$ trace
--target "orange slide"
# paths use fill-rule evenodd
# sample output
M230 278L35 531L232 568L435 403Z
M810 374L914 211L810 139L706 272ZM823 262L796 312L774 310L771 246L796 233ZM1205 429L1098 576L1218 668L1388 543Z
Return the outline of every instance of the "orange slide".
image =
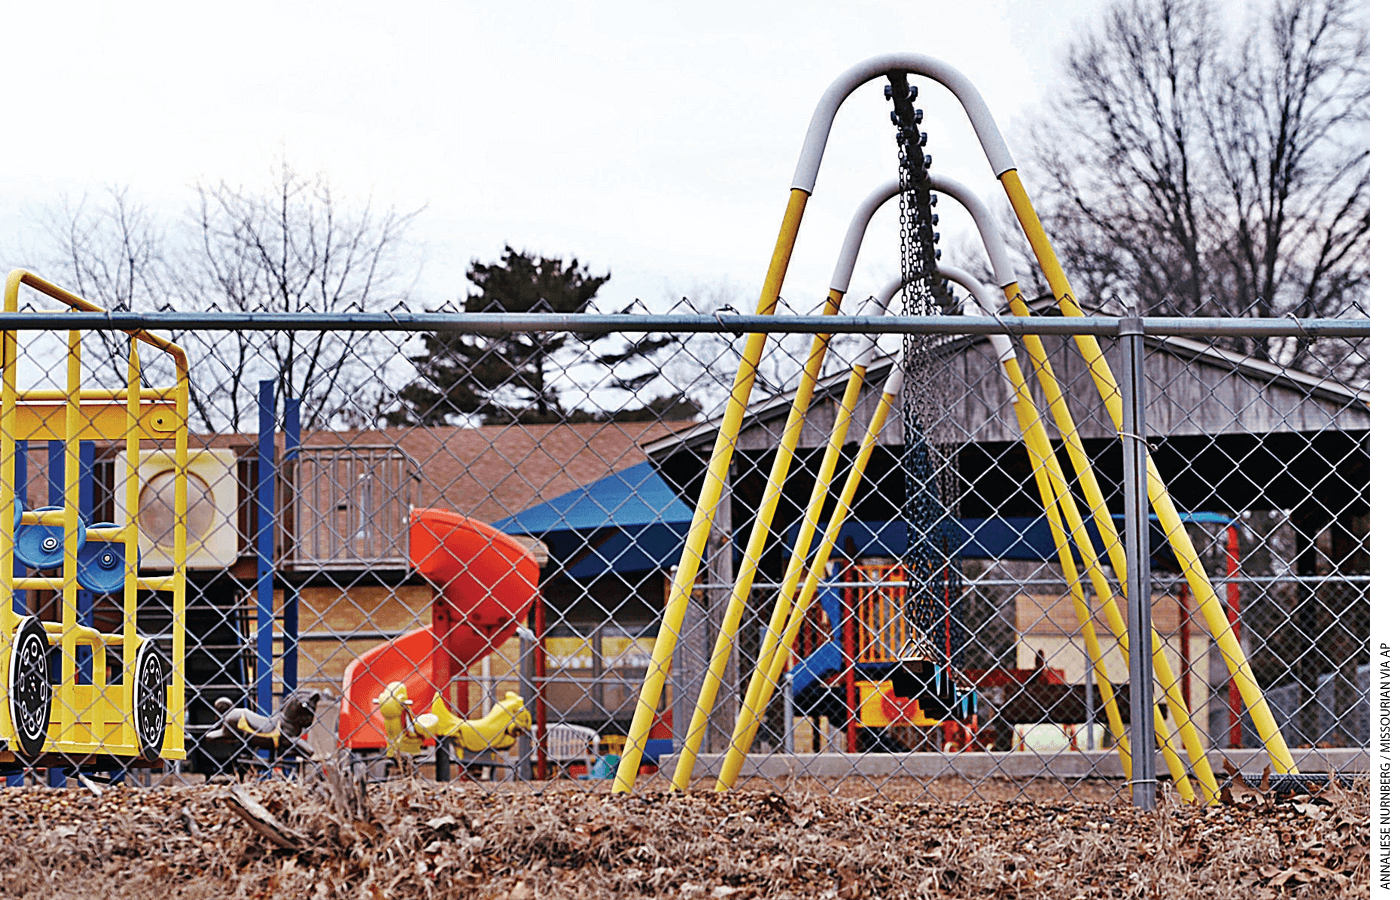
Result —
M353 749L385 747L384 722L374 701L390 682L402 682L416 711L427 713L435 692L447 695L450 681L512 636L536 597L540 568L530 553L516 540L483 523L441 509L416 509L410 512L410 557L413 567L441 590L433 605L433 623L381 644L350 663L344 672L339 724L339 745Z

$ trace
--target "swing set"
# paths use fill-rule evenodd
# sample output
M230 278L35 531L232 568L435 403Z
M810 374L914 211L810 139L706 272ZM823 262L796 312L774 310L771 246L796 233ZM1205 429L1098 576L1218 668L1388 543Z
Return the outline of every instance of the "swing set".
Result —
M1001 234L989 209L966 187L931 172L911 75L927 77L951 92L964 110L1065 318L1084 316L1025 189L1007 147L979 92L959 71L929 56L901 53L874 57L846 71L825 91L811 119L756 313L772 316L837 111L856 87L883 77L900 151L900 178L875 189L857 209L843 242L822 315L839 314L867 225L878 208L897 196L901 201L902 275L875 296L864 314L882 315L898 291L909 314L995 315L1004 301L1017 318L1031 315ZM733 789L819 587L882 429L904 392L908 541L905 564L910 579L903 615L915 632L895 688L933 694L932 706L956 714L970 690L958 670L960 561L947 536L952 511L946 489L940 492L939 442L932 424L916 415L930 385L917 377L930 350L911 337L890 372L819 541L816 532L876 346L873 335L851 370L717 781L716 790ZM1081 562L1118 651L1128 660L1128 625L1118 605L1129 579L1127 554L1045 346L1035 334L1020 339L1072 468L1063 469L1010 337L995 333L989 340L1013 399L1014 411L1108 722L1109 735L1128 781L1134 779L1128 738L1080 574ZM645 740L655 718L767 338L759 331L747 336L612 788L629 793L635 786ZM817 334L806 358L671 780L673 791L688 788L832 336ZM1297 767L1179 513L1149 453L1147 457L1147 496L1241 699L1278 774L1297 774ZM1151 632L1152 670L1162 689L1174 732L1155 703L1153 730L1177 793L1189 802L1219 803L1220 789L1159 635ZM1000 292L959 269L938 263L936 196L950 197L971 213ZM1073 339L1116 431L1124 431L1124 397L1095 336L1075 335ZM1117 589L1099 565L1091 527L1106 551ZM959 309L944 282L954 282L972 295Z

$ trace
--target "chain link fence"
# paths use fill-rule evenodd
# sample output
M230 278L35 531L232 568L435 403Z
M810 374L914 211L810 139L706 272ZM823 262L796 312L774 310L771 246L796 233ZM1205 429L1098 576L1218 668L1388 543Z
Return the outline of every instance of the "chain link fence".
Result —
M381 330L292 329L176 330L190 361L189 565L182 611L166 591L140 590L135 625L175 662L174 621L184 622L183 738L155 777L141 758L5 753L11 783L115 769L118 778L198 780L248 771L288 773L349 752L385 778L401 763L425 776L611 784L655 645L742 346L738 317L687 306L598 331L587 317L519 330L381 320ZM817 544L830 544L785 663L762 710L736 785L971 799L1038 792L1107 796L1124 790L1129 668L1119 647L1126 608L1112 549L1124 527L1124 445L1072 337L1046 304L1031 305L1043 317L1043 359L1027 351L1023 326L942 314L920 365L936 367L937 399L894 390L891 413L857 468L858 447L901 359L903 319L849 321L831 342L760 557L694 760L693 788L717 778L777 605L791 571L805 579ZM1201 320L1148 329L1143 367L1146 444L1209 585L1260 691L1240 690L1162 520L1148 519L1151 624L1161 646L1154 712L1166 749L1156 770L1168 785L1200 770L1193 739L1211 771L1259 773L1270 761L1253 707L1265 702L1300 772L1367 769L1370 485L1369 341L1364 321L1321 331L1296 323ZM659 709L643 743L641 787L670 784L724 622L813 337L781 323L815 321L801 304L777 317L724 482ZM17 494L27 511L75 504L88 527L125 516L126 433L94 418L81 436L5 422ZM910 615L911 459L903 407L934 410L940 545L943 591L917 620ZM60 563L53 583L14 593L15 612L60 624L70 603L77 625L112 635L126 628L120 589L66 595ZM15 384L20 406L63 395L72 373L67 331L18 330ZM158 440L144 440L139 478L142 567L159 570L179 516ZM1045 459L1028 453L1014 382L989 332L1013 333L1013 350L1064 484L1055 516L1046 516ZM108 327L80 330L82 387L116 392L127 384L127 344ZM127 684L120 651L54 640L47 673L93 703L94 654L108 656L111 684ZM1102 493L1114 537L1097 527L1086 469ZM1098 338L1118 381L1128 377L1116 338ZM78 446L79 497L66 495L70 442ZM171 380L163 358L142 369L148 386ZM35 315L53 304L25 292L20 315ZM862 476L840 514L838 497L854 469ZM16 559L16 578L55 573ZM842 419L848 430L833 457L824 450ZM1060 391L1067 419L1052 414L1046 390ZM1085 459L1080 466L1064 426L1071 420ZM18 547L39 522L16 518ZM864 384L848 389L851 366L862 366ZM936 668L939 683L908 680Z

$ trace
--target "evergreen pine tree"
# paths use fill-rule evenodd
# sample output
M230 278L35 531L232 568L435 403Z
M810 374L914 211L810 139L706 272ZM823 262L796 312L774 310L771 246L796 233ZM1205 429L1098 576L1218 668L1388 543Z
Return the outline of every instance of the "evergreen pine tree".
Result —
M385 417L389 425L443 425L469 416L487 424L544 423L609 417L564 410L559 393L556 372L582 352L584 341L599 338L565 333L521 333L494 337L440 331L423 335L424 352L411 358L419 377L397 393L402 405ZM584 263L517 252L507 244L498 262L472 261L465 275L475 289L462 304L463 312L550 313L585 312L611 274L594 275ZM613 369L634 359L644 359L677 340L673 335L650 335L628 344L622 352L597 356L596 361ZM648 417L692 416L697 408L680 396L652 402L633 412ZM656 377L657 369L628 377L614 376L608 386L636 392Z

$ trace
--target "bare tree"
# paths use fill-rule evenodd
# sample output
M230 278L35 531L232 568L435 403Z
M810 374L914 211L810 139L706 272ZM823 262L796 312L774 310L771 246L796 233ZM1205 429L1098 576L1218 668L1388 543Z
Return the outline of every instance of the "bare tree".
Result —
M242 312L358 312L390 308L406 300L393 262L405 230L416 213L376 212L371 202L347 211L324 177L302 178L284 161L275 172L268 190L260 191L224 183L197 186L198 204L192 214L198 247L185 257L182 272L206 308ZM393 349L373 334L280 331L257 332L239 331L216 336L210 350L218 363L199 386L199 414L211 429L225 422L237 432L258 378L275 378L278 397L302 397L304 422L311 427L331 425L346 407L353 418L377 418L379 411L357 408L367 398L372 405L384 402L384 393L375 390L379 373Z
M1203 0L1120 0L1110 6L1101 24L1072 45L1066 59L1066 83L1049 120L1039 129L1033 158L1045 175L1045 216L1089 305L1134 302L1157 314L1249 316L1338 315L1367 309L1369 282L1369 51L1364 8L1349 0L1278 0L1238 31L1225 28L1214 5ZM1296 342L1258 340L1238 349L1288 364L1300 350Z
M164 299L170 278L165 257L164 235L150 209L130 197L129 188L108 188L100 200L85 196L74 205L65 199L60 209L50 211L41 218L52 248L52 261L64 286L102 307L114 311L156 308ZM116 385L124 384L127 376L127 344L124 335L98 331L105 352L100 359L87 358L104 380L110 377Z
M303 177L283 160L264 189L222 183L196 186L196 205L167 239L152 214L123 188L110 190L104 203L85 201L51 216L48 230L66 274L77 291L109 309L197 308L231 312L351 312L388 309L408 299L396 264L406 229L416 214L377 209L371 201L353 207L338 196L324 176ZM177 334L192 356L191 400L195 416L209 432L249 429L259 379L275 379L277 398L301 397L306 427L347 426L380 420L394 393L383 389L383 369L396 350L388 338L372 334L244 330ZM112 374L120 381L125 379L125 351L110 353Z

